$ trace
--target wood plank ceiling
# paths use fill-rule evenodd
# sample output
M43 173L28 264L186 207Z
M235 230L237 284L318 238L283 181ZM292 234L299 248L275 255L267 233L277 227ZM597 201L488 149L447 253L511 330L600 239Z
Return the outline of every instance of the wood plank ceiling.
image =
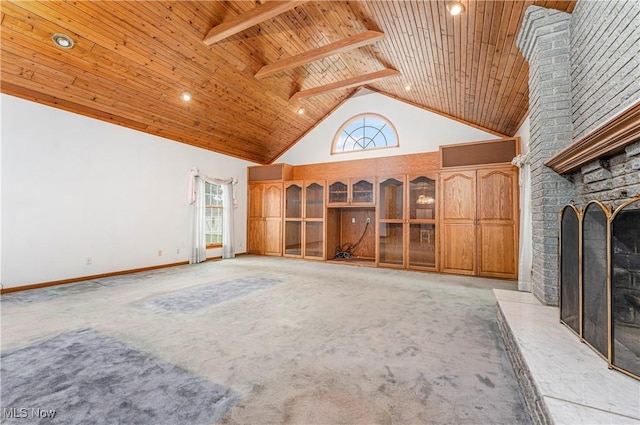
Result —
M513 136L528 109L528 66L514 43L526 8L532 4L572 12L576 1L463 0L467 11L455 17L448 14L445 1L417 1L309 1L210 45L202 42L213 28L261 6L264 1L1 1L1 92L39 102L221 153L260 163L270 163L358 89L353 87L329 91L318 90L319 86L338 87L368 74L388 77L369 83L368 88L503 135ZM384 32L385 38L262 78L254 75L265 66L347 39L369 31ZM57 47L50 41L54 33L67 33L76 43L70 50ZM193 100L187 103L180 99L181 92L191 92ZM301 106L306 110L304 116L296 113Z

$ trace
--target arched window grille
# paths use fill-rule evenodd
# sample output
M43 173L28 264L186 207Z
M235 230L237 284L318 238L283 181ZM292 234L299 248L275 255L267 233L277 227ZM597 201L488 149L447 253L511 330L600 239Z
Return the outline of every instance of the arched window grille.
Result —
M368 113L358 115L350 119L342 125L335 135L332 146L332 153L340 153L383 148L398 147L398 141L397 134L393 125L385 117L375 114Z

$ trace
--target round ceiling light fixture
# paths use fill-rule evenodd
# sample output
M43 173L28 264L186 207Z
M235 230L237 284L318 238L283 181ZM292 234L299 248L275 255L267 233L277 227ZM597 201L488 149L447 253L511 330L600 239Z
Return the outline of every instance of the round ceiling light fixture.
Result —
M74 45L73 39L69 36L65 34L57 33L52 36L52 40L56 46L57 46L64 49L69 49L73 47Z
M461 2L457 1L447 2L447 9L452 16L456 16L465 11L465 7L464 6Z
M183 92L180 96L180 97L183 101L188 102L192 100L192 96L191 94L187 92Z
M411 84L407 83L404 87L405 91L410 91L412 87L411 88Z
M304 107L300 107L297 111L297 114L301 116L302 114L303 116L305 112L305 108Z

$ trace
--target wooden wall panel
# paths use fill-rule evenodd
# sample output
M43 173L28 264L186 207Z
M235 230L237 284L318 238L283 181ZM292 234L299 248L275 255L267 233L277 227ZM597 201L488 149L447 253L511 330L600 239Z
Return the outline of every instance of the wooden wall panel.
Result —
M340 245L343 246L348 243L355 244L363 234L365 227L367 228L362 241L358 247L353 253L355 256L370 259L375 259L375 234L376 230L375 215L375 208L342 208L340 214ZM336 247L328 246L328 251L334 253ZM368 226L366 222L367 217L371 221ZM356 222L352 223L353 217Z
M366 177L386 175L395 175L399 172L410 174L419 174L428 171L438 170L440 168L438 151L426 153L392 156L377 158L304 165L295 166L293 170L293 179L298 180L302 180L325 179L329 180L336 179L343 179L347 176L352 177Z

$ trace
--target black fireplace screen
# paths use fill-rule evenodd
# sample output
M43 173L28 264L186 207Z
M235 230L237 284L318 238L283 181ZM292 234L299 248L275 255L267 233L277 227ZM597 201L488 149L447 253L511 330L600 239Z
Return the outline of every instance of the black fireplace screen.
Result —
M590 201L581 212L572 204L564 207L561 212L560 223L560 274L559 278L560 320L579 335L580 339L607 359L609 367L640 380L640 196L623 204L612 213L606 206L597 201Z
M582 308L582 337L596 350L606 357L608 356L607 283L607 233L608 219L605 206L597 202L591 202L586 207L583 214L582 231Z
M577 333L580 334L579 311L579 228L579 219L577 209L572 205L568 205L562 210L561 223L560 260L560 317L563 322Z
M611 287L612 309L612 364L640 377L640 198L621 207L614 213L611 224Z

